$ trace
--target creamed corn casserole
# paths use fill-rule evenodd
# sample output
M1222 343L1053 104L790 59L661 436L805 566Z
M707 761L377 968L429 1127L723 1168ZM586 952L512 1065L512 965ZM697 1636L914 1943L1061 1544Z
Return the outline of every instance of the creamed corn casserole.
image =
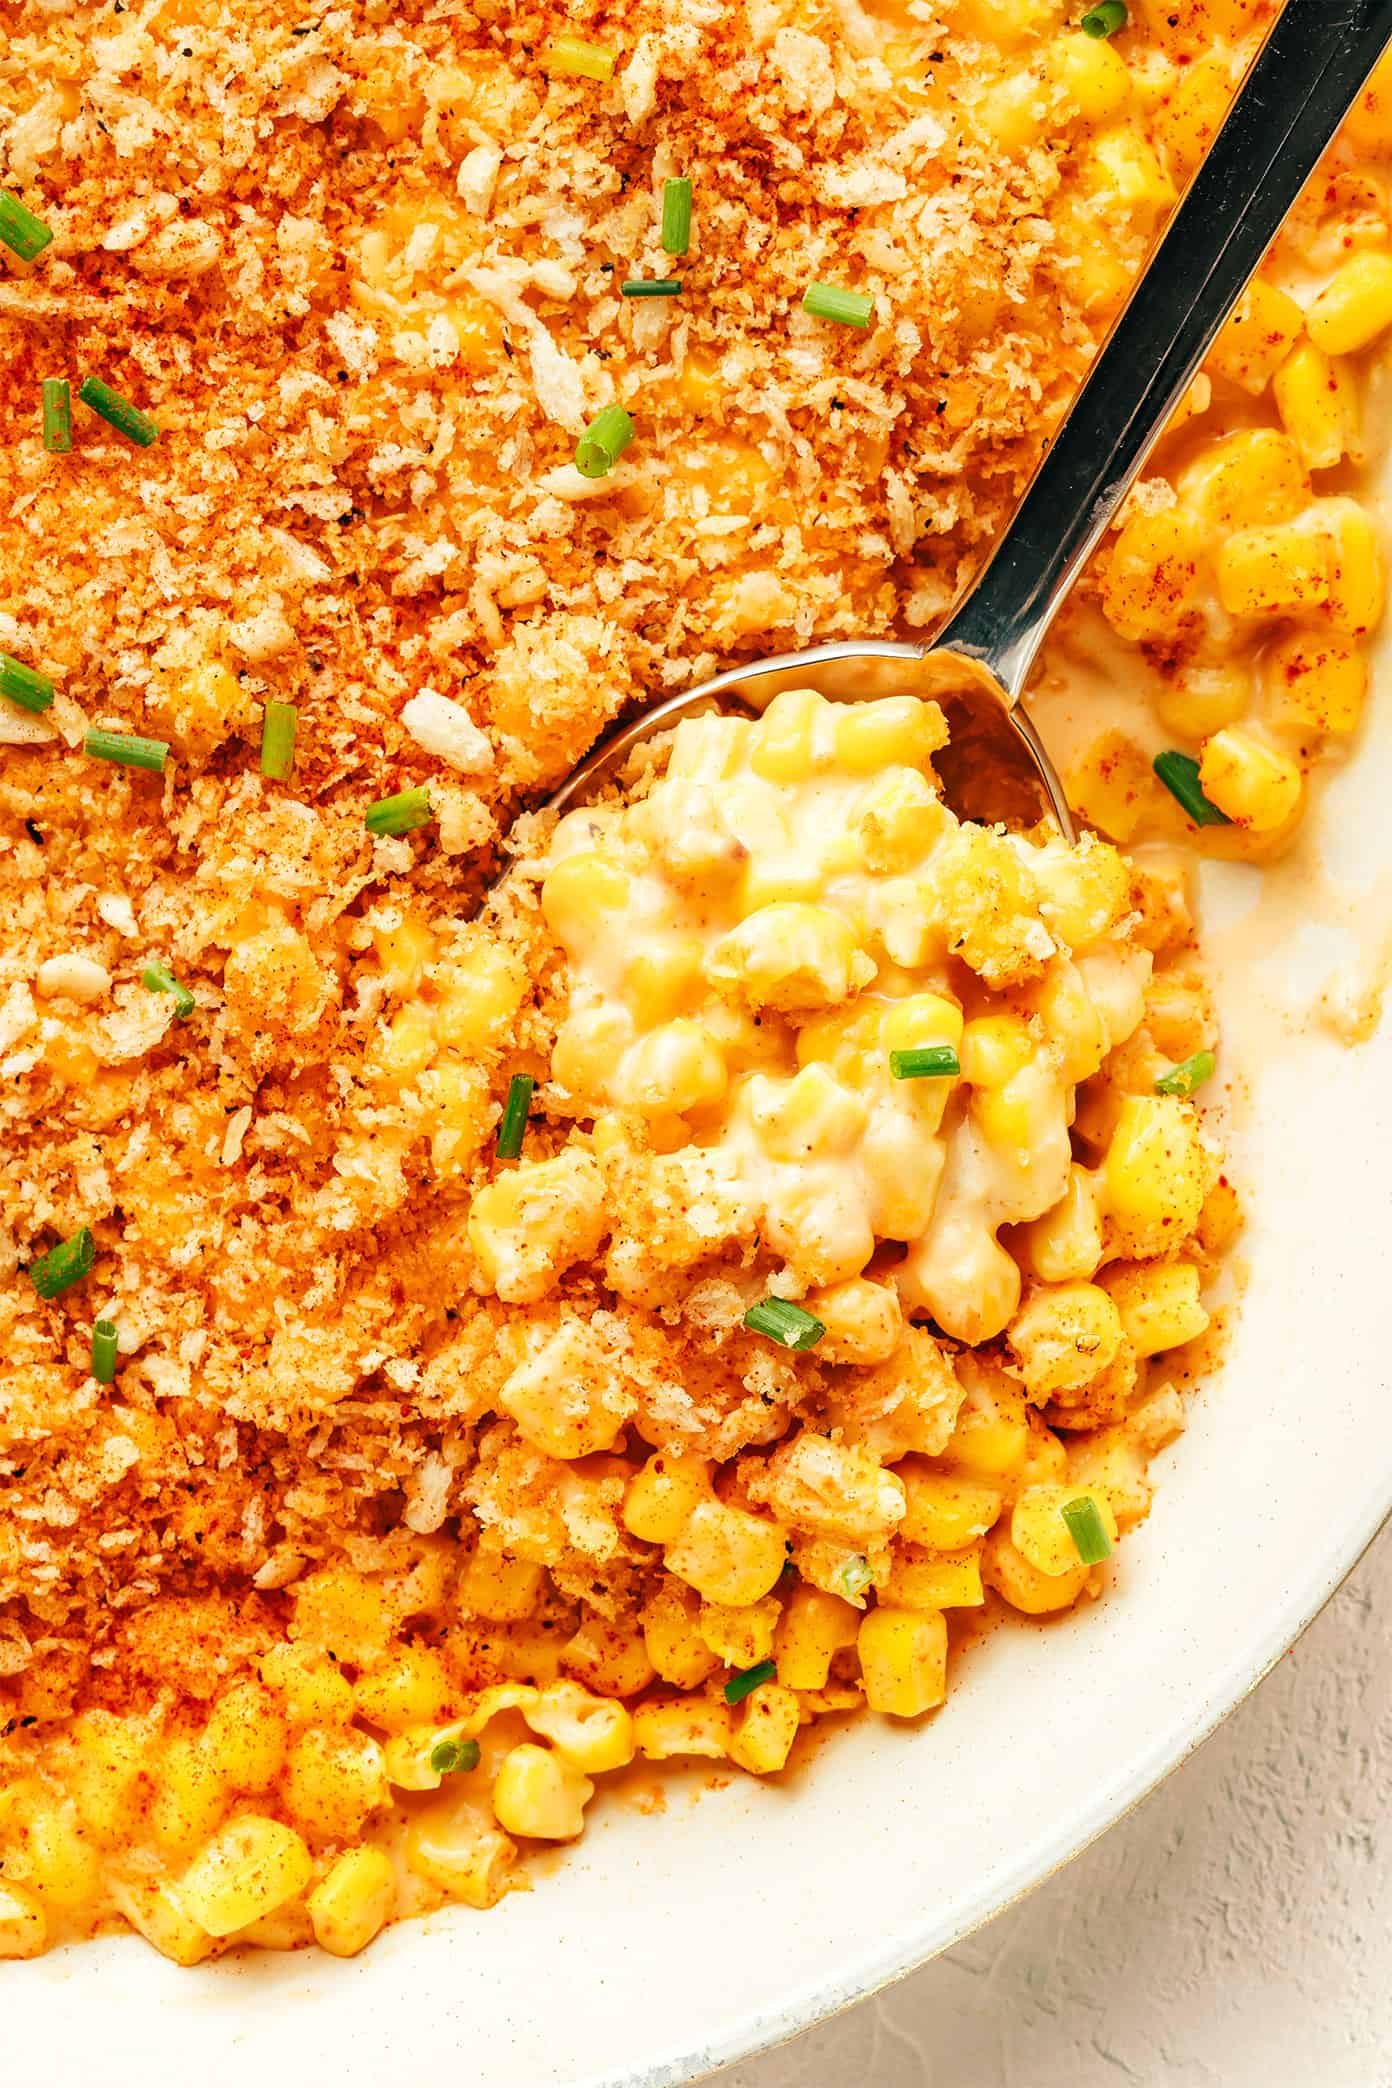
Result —
M1271 9L1250 0L1037 0L640 0L630 7L129 0L116 7L23 0L0 58L0 690L0 1108L4 1113L0 1270L0 1956L23 1957L120 1919L181 1966L244 1943L355 1954L389 1921L452 1901L489 1908L632 1761L692 1757L775 1775L824 1714L932 1711L973 1619L996 1608L1045 1617L1102 1592L1209 1350L1213 1273L1241 1218L1203 1086L1216 1048L1180 848L1265 857L1296 830L1320 765L1356 734L1384 589L1379 537L1360 490L1392 308L1392 81L1377 77L1218 343L1085 582L1045 674L1105 629L1131 701L1068 756L1084 839L958 821L937 786L943 715L908 694L845 706L786 689L759 718L693 718L635 761L624 791L550 824L525 812L620 711L743 658L824 638L932 629L991 543L1224 108ZM517 814L507 881L476 913Z

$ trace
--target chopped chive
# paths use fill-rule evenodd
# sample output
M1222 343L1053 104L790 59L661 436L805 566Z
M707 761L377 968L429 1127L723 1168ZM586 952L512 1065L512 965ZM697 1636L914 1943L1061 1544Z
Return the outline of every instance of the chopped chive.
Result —
M71 407L71 389L68 381L60 379L44 379L42 385L43 445L46 451L57 454L68 454L72 448Z
M1125 0L1099 0L1099 4L1082 16L1080 26L1084 33L1095 39L1107 38L1124 28L1128 20L1128 10Z
M536 1084L535 1077L526 1075L514 1075L511 1079L499 1126L496 1145L497 1156L502 1159L514 1159L520 1157L532 1097Z
M621 295L631 298L670 297L681 294L682 282L678 279L629 279L621 284Z
M614 70L616 54L609 48L587 42L572 35L564 34L553 40L546 60L547 70L556 75L583 77L602 82L610 80Z
M102 380L90 376L85 378L79 388L78 398L116 430L138 446L149 447L158 439L159 430L155 422Z
M842 1569L840 1578L847 1597L854 1601L859 1600L872 1584L873 1576L868 1560L861 1555L848 1562Z
M84 750L89 756L127 766L162 774L169 752L169 743L137 735L94 728L88 730L84 738Z
M607 474L634 437L634 423L624 408L616 404L604 407L591 421L576 444L575 465L586 478L597 479Z
M664 252L674 256L685 255L689 247L692 212L692 182L688 177L665 179L663 192L660 241Z
M27 1272L31 1284L41 1298L53 1299L90 1274L95 1256L95 1242L90 1228L84 1225L68 1239L54 1246L43 1256L29 1264Z
M962 1072L957 1051L952 1046L940 1045L890 1051L890 1066L893 1079L906 1079L957 1077Z
M32 213L11 192L0 190L0 241L25 262L30 262L51 243L54 236L50 228Z
M366 809L365 820L367 831L376 836L399 836L429 822L434 817L427 788L418 786L375 802Z
M471 1771L478 1766L480 1758L480 1747L477 1740L468 1739L458 1742L443 1740L434 1745L429 1758L431 1768L440 1775Z
M724 1686L724 1695L727 1703L733 1705L742 1701L764 1682L774 1679L777 1673L775 1660L767 1659L733 1676Z
M114 1381L117 1359L117 1326L112 1320L100 1318L94 1324L91 1348L91 1374L99 1383L110 1384Z
M54 697L54 684L49 677L0 651L0 694L13 703L28 711L36 713L44 711L52 704Z
M799 1306L771 1296L751 1306L744 1316L744 1325L751 1331L765 1335L787 1348L795 1350L809 1350L822 1339L826 1331L825 1325Z
M1155 774L1198 827L1232 823L1227 816L1207 798L1202 789L1199 778L1199 764L1191 756L1170 749L1156 756L1152 764Z
M1156 1080L1155 1091L1159 1094L1189 1097L1213 1076L1216 1069L1216 1060L1213 1051L1204 1049L1172 1067L1170 1071Z
M803 296L802 309L813 316L864 329L869 327L873 312L873 301L870 296L846 290L829 284L814 282Z
M281 780L288 778L292 770L297 724L297 707L292 703L271 699L264 706L260 764L262 774L270 779Z
M171 993L174 997L176 1018L185 1019L195 1011L195 999L191 992L177 981L166 965L161 960L155 960L145 967L141 975L141 983L150 991Z
M1081 1496L1061 1506L1060 1511L1068 1527L1080 1559L1084 1564L1092 1565L1110 1556L1112 1544L1095 1501L1087 1496Z

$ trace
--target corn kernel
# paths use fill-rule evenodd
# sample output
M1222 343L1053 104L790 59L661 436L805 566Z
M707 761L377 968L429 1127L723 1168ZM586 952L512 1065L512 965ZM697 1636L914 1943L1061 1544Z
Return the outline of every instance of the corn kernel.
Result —
M1197 1227L1197 1235L1206 1253L1216 1256L1224 1252L1242 1228L1243 1218L1241 1203L1236 1190L1227 1178L1220 1176L1208 1192L1201 1209Z
M1178 488L1181 498L1215 536L1240 527L1288 522L1301 512L1311 492L1297 447L1288 436L1270 427L1237 430L1206 447L1179 475Z
M196 1857L182 1878L179 1891L189 1916L213 1937L224 1936L255 1921L303 1892L314 1874L311 1854L300 1836L278 1820L249 1814L227 1825Z
M820 1690L826 1686L834 1653L855 1644L860 1622L859 1612L849 1601L800 1582L783 1608L774 1637L779 1682L792 1690Z
M552 1051L551 1072L553 1080L573 1097L603 1100L611 1096L610 1080L633 1037L633 1024L626 1012L610 1005L573 1010L560 1025Z
M732 1504L708 1496L697 1504L676 1542L668 1546L664 1557L668 1569L697 1590L705 1600L735 1607L758 1602L772 1589L782 1571L786 1552L781 1526Z
M1298 731L1349 734L1356 730L1362 714L1368 679L1367 664L1360 650L1343 633L1305 628L1290 632L1267 650L1262 659L1262 675L1275 723Z
M1339 358L1330 358L1308 340L1295 347L1276 372L1272 385L1281 420L1308 470L1330 470L1347 455L1359 462L1363 449L1357 386L1349 366Z
M180 1888L168 1880L153 1881L112 1876L107 1885L116 1906L134 1930L160 1954L184 1969L203 1961L213 1948L215 1938L187 1911Z
M768 905L753 913L712 947L706 959L706 977L718 990L740 994L753 1006L790 1010L823 1007L843 1001L872 975L873 968L860 948L850 923L829 908L793 902Z
M682 1689L694 1689L707 1679L719 1664L699 1630L700 1599L696 1592L674 1578L664 1577L641 1611L645 1648L654 1670L662 1680Z
M1115 841L1126 843L1135 835L1142 822L1164 795L1142 750L1127 734L1112 728L1093 740L1071 767L1067 780L1069 800L1092 825L1096 826Z
M683 1697L671 1700L649 1702L639 1706L634 1715L635 1736L640 1754L645 1758L659 1760L688 1755L717 1759L728 1758L733 1742L735 1721L733 1709L721 1699Z
M62 1780L75 1805L83 1832L99 1845L108 1849L139 1838L138 1829L147 1794L144 1773L149 1766L150 1732L143 1720L117 1717L95 1708L74 1722L72 1756L63 1766ZM3 1828L3 1807L0 1803L0 1824Z
M284 1700L288 1717L293 1724L326 1724L347 1722L354 1710L354 1689L325 1654L306 1644L282 1644L271 1648L261 1659L260 1678Z
M912 1610L944 1611L951 1608L980 1606L984 1601L979 1546L945 1554L914 1550L897 1552L882 1599L890 1605Z
M1042 53L1046 76L1062 91L1073 111L1089 124L1101 124L1120 114L1132 99L1132 78L1124 60L1109 42L1074 31L1056 38Z
M772 1595L758 1602L739 1608L705 1601L701 1606L698 1629L707 1646L724 1665L743 1670L767 1660L773 1650L775 1629L781 1614L781 1606Z
M751 1115L767 1152L776 1160L800 1164L849 1152L862 1137L869 1117L866 1103L831 1074L823 1064L814 1063L803 1068L790 1082L784 1083L757 1076L751 1087Z
M517 1855L516 1846L509 1837L452 1798L446 1803L420 1812L411 1823L404 1842L408 1868L452 1898L482 1911L495 1905L506 1889Z
M436 1024L441 1039L455 1049L474 1055L504 1042L510 1034L527 988L526 971L515 957L493 945L484 943L470 949L460 962L447 968L437 980Z
M392 1914L395 1904L395 1883L390 1859L381 1848L361 1846L344 1851L310 1894L307 1903L316 1943L334 1956L354 1957L372 1940Z
M272 1692L259 1684L248 1682L232 1686L219 1698L204 1730L201 1743L234 1789L249 1792L264 1791L276 1780L286 1753L286 1723Z
M1091 1283L1079 1282L1036 1289L1011 1322L1007 1337L1019 1363L1028 1394L1040 1403L1057 1393L1082 1387L1113 1362L1123 1339L1122 1324L1116 1306L1106 1291Z
M1023 1559L1039 1573L1051 1578L1071 1576L1080 1563L1075 1539L1062 1513L1063 1507L1076 1498L1092 1498L1110 1541L1114 1544L1118 1534L1116 1520L1106 1499L1079 1495L1076 1489L1065 1483L1032 1485L1021 1493L1014 1506L1010 1523L1010 1540Z
M907 1508L896 1534L907 1543L933 1552L956 1553L969 1547L989 1530L999 1516L1003 1497L999 1490L950 1471L939 1470L922 1458L909 1457L894 1467L905 1488Z
M624 1525L630 1534L648 1542L665 1545L676 1542L698 1505L710 1494L712 1467L709 1461L693 1456L656 1452L629 1483L621 1513Z
M1148 142L1130 126L1120 126L1099 132L1082 169L1084 183L1094 194L1105 197L1109 206L1118 207L1145 221L1172 206L1178 193Z
M750 733L748 761L755 773L773 783L795 784L807 780L826 760L822 751L827 735L826 721L831 708L825 698L811 688L785 690L776 695Z
M531 1303L546 1295L564 1268L594 1256L607 1230L603 1176L590 1155L567 1148L547 1160L523 1162L485 1184L474 1196L466 1231L482 1283L507 1303Z
M1235 823L1256 832L1271 831L1285 824L1295 814L1304 788L1298 762L1242 729L1232 726L1212 736L1203 747L1200 765L1200 784L1206 796Z
M1337 629L1354 636L1363 635L1376 628L1383 618L1386 594L1385 571L1377 530L1367 510L1351 498L1341 497L1318 501L1310 512L1324 536L1327 549L1329 584L1325 614Z
M1117 533L1102 576L1102 607L1109 623L1123 637L1140 642L1172 636L1182 627L1197 597L1199 562L1205 542L1199 519L1178 508L1133 515Z
M1382 158L1392 151L1392 53L1383 55L1345 120L1344 134L1359 152Z
M831 1364L848 1363L871 1366L887 1359L898 1347L903 1331L903 1316L896 1291L888 1284L857 1277L810 1294L805 1306L827 1329L818 1346L819 1359Z
M1190 174L1204 156L1223 123L1234 88L1226 56L1210 52L1185 67L1172 91L1166 96L1152 118L1155 137L1180 175Z
M1215 555L1217 585L1222 606L1233 616L1268 616L1317 605L1327 600L1330 592L1330 559L1328 543L1313 529L1288 523L1278 526L1243 528L1221 541Z
M226 1812L230 1794L227 1780L216 1757L197 1740L187 1736L177 1736L166 1745L153 1776L154 1792L149 1811L150 1832L161 1848L179 1853L194 1846L212 1832Z
M0 1878L0 1961L33 1958L43 1954L47 1944L47 1921L42 1904L35 1895L22 1885Z
M597 1694L607 1697L634 1696L650 1684L655 1676L641 1631L629 1625L617 1623L591 1613L564 1646L564 1664Z
M651 1028L673 1017L688 1013L697 990L703 987L701 968L701 947L695 937L672 934L652 949L642 951L629 962L624 975L624 995L639 1027Z
M1079 1561L1071 1570L1054 1575L1043 1573L1021 1554L1004 1525L998 1526L986 1539L982 1563L983 1579L1013 1607L1027 1615L1044 1615L1070 1607L1081 1595L1087 1583L1089 1569Z
M480 1547L468 1557L458 1580L457 1597L462 1613L498 1623L516 1622L534 1615L541 1602L546 1569L530 1561L512 1558Z
M1229 661L1216 663L1184 663L1156 698L1157 715L1168 730L1181 737L1200 740L1241 718L1253 704L1253 684L1250 670L1241 662Z
M1019 1240L1020 1257L1028 1272L1044 1283L1065 1283L1091 1277L1102 1260L1103 1240L1094 1177L1075 1163L1070 1167L1068 1187L1062 1199L1045 1214L1022 1229Z
M1170 1261L1145 1264L1113 1264L1100 1279L1116 1305L1127 1340L1138 1357L1151 1356L1194 1339L1208 1328L1210 1318L1200 1299L1200 1273L1191 1262Z
M385 1663L360 1676L355 1689L357 1712L363 1719L389 1732L402 1732L413 1726L442 1721L457 1691L442 1656L432 1647L409 1644L387 1658Z
M899 1717L915 1717L943 1702L946 1694L947 1626L942 1613L878 1606L863 1619L858 1632L857 1645L867 1703L875 1711Z
M393 992L413 991L436 954L436 940L425 920L412 912L403 912L396 916L379 920L372 927L373 950L386 982Z
M542 890L542 908L549 928L572 955L585 951L616 933L617 921L629 905L631 889L627 873L617 864L598 851L579 851L561 858L547 874Z
M794 1691L778 1682L767 1682L756 1687L746 1700L743 1715L731 1739L729 1758L750 1773L764 1775L780 1772L785 1766L800 1724L800 1706Z
M876 774L895 763L921 769L947 741L946 721L936 703L904 695L838 706L834 724L835 755L840 767L858 775Z
M1169 1096L1125 1096L1104 1162L1103 1177L1110 1224L1119 1252L1145 1258L1174 1250L1188 1236L1197 1221L1206 1190L1206 1167L1191 1103Z
M1018 1385L1003 1372L977 1369L971 1373L969 1394L960 1411L944 1456L952 1466L974 1479L990 1483L1013 1473L1023 1461L1029 1447L1030 1431L1026 1400Z
M286 1807L306 1830L327 1840L349 1840L359 1832L369 1814L387 1802L388 1794L381 1746L369 1736L349 1727L309 1727L296 1737L289 1752L284 1790Z
M962 1031L959 1055L963 1078L976 1087L1003 1087L1034 1058L1035 1045L1027 1026L1019 1017L1003 1014L977 1017L966 1023Z
M1304 331L1304 315L1295 300L1259 276L1251 281L1209 350L1204 367L1257 397L1263 392L1290 349Z
M903 873L921 862L942 834L950 816L936 792L916 769L898 767L887 770L866 786L849 813L849 833L866 867L879 876Z
M1328 355L1351 354L1367 346L1392 323L1392 256L1367 250L1345 261L1307 311L1306 325L1311 341Z
M592 1781L555 1751L525 1742L506 1754L493 1789L493 1806L500 1824L507 1832L535 1839L558 1840L572 1839L584 1830L583 1808L595 1791Z
M621 1767L633 1759L635 1748L632 1717L621 1702L593 1695L572 1682L558 1681L542 1691L535 1701L522 1709L528 1727L550 1741L560 1756L574 1767L592 1776Z

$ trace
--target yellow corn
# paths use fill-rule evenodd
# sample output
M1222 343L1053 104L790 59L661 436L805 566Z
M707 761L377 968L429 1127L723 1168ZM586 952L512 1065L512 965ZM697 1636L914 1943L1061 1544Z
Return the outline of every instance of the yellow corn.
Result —
M1259 276L1251 282L1210 349L1204 367L1257 397L1262 393L1291 348L1304 331L1304 315L1295 300Z
M1267 650L1262 661L1262 675L1275 723L1298 731L1349 734L1356 730L1361 718L1368 680L1366 660L1351 640L1342 633L1305 628L1292 631Z
M805 1306L827 1329L818 1346L819 1358L829 1363L877 1364L888 1358L900 1344L904 1322L897 1294L891 1285L857 1277L810 1294Z
M707 1647L725 1665L742 1670L757 1665L768 1658L773 1650L775 1630L781 1614L781 1605L772 1595L754 1604L733 1608L717 1603L703 1602L697 1627Z
M185 1969L204 1960L213 1948L215 1938L187 1911L180 1886L169 1881L116 1877L109 1879L109 1891L118 1909L139 1935L164 1957Z
M0 1959L25 1959L41 1956L47 1945L47 1922L42 1903L23 1885L0 1878Z
M987 1538L983 1554L982 1569L984 1581L1002 1595L1011 1606L1028 1615L1042 1615L1067 1608L1077 1600L1086 1586L1089 1569L1079 1562L1072 1569L1055 1575L1044 1574L1018 1550L1005 1526L1001 1524Z
M299 1835L279 1820L249 1814L231 1823L206 1845L185 1873L179 1890L190 1917L212 1936L224 1936L249 1924L303 1893L314 1872L309 1850Z
M1383 618L1386 594L1385 569L1376 526L1364 506L1348 497L1337 497L1317 502L1309 512L1325 539L1328 563L1329 586L1325 613L1337 629L1356 637L1376 628Z
M1295 347L1274 375L1273 386L1278 412L1307 469L1328 470L1348 455L1358 461L1363 449L1357 386L1349 365L1339 358L1332 358L1307 340Z
M673 1111L680 1114L715 1104L723 1098L727 1084L727 1067L720 1051L701 1024L687 1018L679 1018L658 1027L633 1045L623 1059L622 1099L647 1112Z
M325 1654L308 1645L300 1643L275 1645L262 1658L259 1669L263 1681L281 1697L292 1724L328 1724L345 1722L353 1715L354 1689Z
M1191 1104L1170 1096L1128 1096L1123 1100L1104 1163L1103 1176L1110 1226L1118 1251L1143 1258L1175 1250L1195 1227L1206 1191L1207 1170Z
M542 907L549 928L571 954L582 952L616 932L616 923L630 902L630 880L623 869L599 851L578 851L561 859L549 872L542 887Z
M494 1906L507 1888L518 1851L508 1835L451 1801L418 1813L407 1832L404 1849L409 1869L450 1897L480 1910Z
M621 1513L623 1522L630 1534L648 1542L665 1545L675 1542L698 1505L710 1494L712 1469L710 1462L695 1456L656 1452L628 1484Z
M667 1568L697 1590L706 1600L738 1607L757 1602L775 1586L786 1556L782 1529L765 1518L709 1496L695 1507L678 1539L665 1550Z
M1105 207L1119 207L1145 223L1174 203L1177 191L1148 142L1131 127L1118 127L1099 132L1081 170L1084 184L1094 192Z
M546 1570L533 1562L509 1557L480 1547L468 1557L458 1579L457 1596L462 1611L468 1616L478 1616L497 1623L517 1622L534 1614L541 1601Z
M1124 60L1108 41L1073 32L1057 37L1042 53L1046 76L1060 89L1074 112L1088 124L1099 125L1122 113L1132 98L1132 78Z
M1183 663L1177 670L1175 679L1166 683L1156 700L1157 713L1168 730L1182 737L1200 740L1241 718L1251 706L1253 695L1252 675L1246 665L1238 660L1212 663Z
M1103 1240L1094 1177L1075 1163L1070 1167L1068 1187L1061 1201L1022 1230L1021 1258L1028 1272L1044 1283L1064 1283L1091 1277L1102 1260Z
M1029 1446L1030 1431L1025 1396L1017 1384L1001 1372L988 1374L979 1371L974 1388L960 1410L945 1456L950 1464L973 1478L988 1483L1012 1474L1024 1459Z
M353 1957L372 1940L392 1914L395 1904L395 1883L390 1859L383 1850L368 1845L345 1850L310 1894L307 1903L316 1941L323 1949L339 1957Z
M914 1610L944 1611L953 1608L980 1606L984 1600L980 1568L980 1547L973 1547L961 1551L941 1553L914 1550L897 1553L882 1600L891 1605Z
M797 1010L829 1006L846 1000L855 988L868 981L872 968L860 948L850 922L828 908L788 901L759 908L713 946L706 959L706 977L719 990L739 994L756 1007Z
M592 1612L564 1645L564 1665L601 1697L624 1697L638 1694L655 1679L641 1629L635 1623L612 1621Z
M645 1703L634 1714L635 1737L641 1756L659 1760L686 1755L718 1759L728 1758L734 1736L734 1712L724 1700L691 1696Z
M407 911L376 921L371 929L374 954L388 984L393 991L404 992L414 990L436 953L436 940L427 923L420 915Z
M218 1700L203 1732L203 1747L234 1789L250 1792L264 1791L276 1780L286 1753L286 1722L272 1692L263 1686L248 1682L231 1686Z
M771 1087L766 1097L755 1103L752 1113L766 1151L776 1160L799 1163L846 1153L860 1140L869 1118L866 1103L829 1072L825 1065L816 1062L803 1068L786 1086Z
M767 1682L756 1687L747 1698L742 1717L731 1738L729 1749L729 1758L750 1773L762 1775L775 1773L784 1769L799 1727L800 1711L798 1699L793 1690L779 1682Z
M1101 1279L1118 1310L1127 1339L1137 1356L1150 1356L1192 1340L1207 1329L1210 1318L1200 1299L1200 1273L1194 1264L1177 1260L1145 1264L1114 1264L1105 1271Z
M387 1661L359 1677L355 1690L357 1712L368 1722L395 1734L415 1726L443 1720L457 1691L443 1657L432 1647L409 1644L388 1657Z
M1122 1322L1109 1293L1092 1283L1077 1282L1036 1289L1013 1319L1006 1333L1031 1398L1041 1403L1054 1394L1082 1387L1113 1362L1123 1341Z
M1161 103L1152 120L1155 136L1180 176L1190 174L1206 153L1223 122L1234 89L1226 57L1213 53L1198 58L1180 73L1177 84Z
M877 773L895 763L922 768L947 741L947 727L938 704L905 695L835 707L834 742L837 763L844 769L863 775Z
M1392 256L1367 250L1345 261L1307 311L1306 324L1311 341L1328 355L1352 354L1368 345L1392 323Z
M694 1689L706 1680L719 1663L699 1631L700 1597L676 1579L664 1576L642 1610L645 1649L657 1676L681 1689Z
M1215 535L1243 527L1288 522L1304 508L1311 491L1298 449L1289 436L1269 427L1241 429L1211 444L1178 476L1179 495Z
M1315 606L1327 600L1330 592L1330 560L1327 542L1320 533L1306 526L1290 524L1239 529L1220 543L1215 554L1216 579L1222 606L1233 616L1269 616Z
M775 1634L774 1643L779 1681L792 1690L820 1690L826 1686L833 1657L838 1651L855 1644L860 1621L857 1608L837 1596L800 1582L784 1607Z
M564 1679L551 1685L523 1708L523 1717L530 1728L549 1741L564 1760L590 1776L623 1766L632 1760L635 1750L632 1717L623 1704L591 1693Z
M624 974L624 997L639 1027L650 1028L688 1012L701 984L701 946L695 937L673 933L652 949L642 951L631 960Z
M888 770L864 788L849 815L849 835L866 867L880 876L901 873L919 865L941 835L950 817L938 794L917 770L901 767Z
M284 1791L286 1807L304 1829L326 1840L349 1840L359 1832L369 1814L387 1802L388 1794L381 1746L370 1736L348 1727L308 1727L295 1738L288 1755Z
M786 690L776 695L750 733L748 761L754 772L770 782L792 784L806 781L827 758L831 705L816 691L806 688Z
M1285 824L1298 809L1303 788L1300 766L1291 757L1240 728L1231 726L1212 736L1203 747L1200 765L1200 782L1205 795L1234 822L1256 832L1271 831Z
M905 1488L907 1508L896 1534L909 1543L935 1552L956 1553L969 1546L992 1526L1001 1511L1002 1495L996 1488L933 1466L927 1460L910 1456L894 1467Z
M1204 534L1198 518L1177 507L1150 514L1142 512L1131 517L1117 533L1102 574L1102 606L1107 619L1119 635L1140 643L1175 635L1184 625L1197 595L1199 562L1204 546Z
M1392 150L1392 54L1383 54L1345 121L1344 134L1360 152L1373 157L1386 157Z
M1017 1551L1037 1572L1051 1578L1071 1575L1080 1564L1076 1543L1061 1511L1073 1499L1092 1499L1110 1541L1114 1544L1119 1533L1109 1502L1098 1497L1081 1494L1068 1484L1036 1484L1022 1491L1014 1506L1010 1523L1010 1539Z
M592 1781L554 1750L523 1743L506 1754L493 1789L493 1806L500 1825L509 1833L536 1839L570 1840L584 1831L584 1807L595 1791Z
M946 1694L947 1634L945 1618L938 1612L878 1606L863 1619L858 1633L857 1646L867 1703L875 1711L899 1717L915 1717L943 1702Z
M160 1847L174 1854L188 1850L211 1833L226 1812L230 1794L228 1783L216 1758L196 1738L176 1735L165 1747L153 1773L154 1792L149 1811L149 1830Z

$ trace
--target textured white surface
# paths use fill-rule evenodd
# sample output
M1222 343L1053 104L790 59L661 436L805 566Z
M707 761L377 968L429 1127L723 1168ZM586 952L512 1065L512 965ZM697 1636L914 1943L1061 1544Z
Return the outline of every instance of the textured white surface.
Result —
M1198 1753L1132 1815L1024 1902L896 1987L782 2048L719 2076L731 2088L1138 2088L1384 2088L1392 2083L1392 1530L1388 1531L1297 1647Z

